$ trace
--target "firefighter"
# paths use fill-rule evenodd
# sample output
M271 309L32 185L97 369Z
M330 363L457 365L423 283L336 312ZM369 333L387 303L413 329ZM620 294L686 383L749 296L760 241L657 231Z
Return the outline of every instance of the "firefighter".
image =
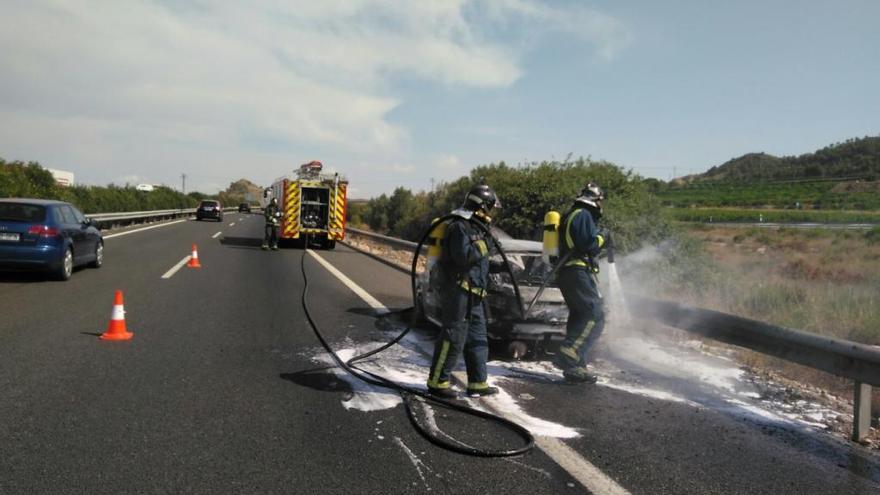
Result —
M429 393L447 399L456 398L456 393L450 388L450 376L463 352L468 377L467 394L472 397L488 396L498 393L498 389L488 385L486 364L488 357L488 344L484 300L488 284L489 266L489 244L485 230L491 221L490 212L500 205L494 192L487 184L475 185L469 192L461 208L454 210L440 242L441 252L435 268L437 276L432 278L439 286L442 326L436 343L427 383Z
M265 225L264 239L261 248L265 250L269 249L270 245L272 250L278 250L279 225L282 214L278 206L277 198L273 197L264 209Z
M602 203L605 197L600 187L591 181L584 187L571 208L561 220L559 246L561 259L565 259L565 263L560 269L557 282L569 311L565 338L553 363L562 370L566 381L574 383L596 383L596 377L588 372L586 366L589 352L604 330L604 309L601 295L598 290L596 258L611 236L604 230L598 228L597 224L602 215Z

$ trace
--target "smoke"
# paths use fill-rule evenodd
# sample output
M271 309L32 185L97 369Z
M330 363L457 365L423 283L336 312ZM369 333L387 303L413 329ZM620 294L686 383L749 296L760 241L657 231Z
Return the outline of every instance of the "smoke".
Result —
M742 380L743 371L727 356L706 354L701 342L688 338L680 331L673 330L659 323L636 318L631 315L626 300L626 293L646 293L653 297L675 299L667 294L652 293L652 289L662 286L657 279L658 270L668 266L676 245L668 242L645 247L618 259L617 263L606 264L600 282L606 308L606 327L596 352L600 362L596 365L612 376L615 386L629 387L638 394L650 389L657 393L665 393L685 401L702 403L717 402L720 397L738 397L755 391Z

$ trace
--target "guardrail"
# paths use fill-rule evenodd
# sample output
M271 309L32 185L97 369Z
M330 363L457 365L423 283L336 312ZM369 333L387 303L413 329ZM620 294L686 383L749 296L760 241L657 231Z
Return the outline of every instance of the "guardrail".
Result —
M746 348L846 378L854 380L854 396L852 441L862 441L870 430L872 385L880 387L880 348L775 325L716 311L693 307L631 294L627 294L626 299L631 313L640 318L649 319L714 340ZM349 227L348 231L395 247L411 251L417 247L415 243Z
M158 210L130 212L103 213L95 214L87 214L86 217L96 221L101 227L124 225L141 222L152 221L189 216L195 214L196 208L191 208L187 209L180 209ZM224 212L230 211L234 211L238 208L231 207L223 208Z
M382 235L372 232L354 228L346 227L346 232L347 232L366 237L379 241L390 246L408 250L415 250L417 243L397 238ZM423 251L427 248L423 246Z

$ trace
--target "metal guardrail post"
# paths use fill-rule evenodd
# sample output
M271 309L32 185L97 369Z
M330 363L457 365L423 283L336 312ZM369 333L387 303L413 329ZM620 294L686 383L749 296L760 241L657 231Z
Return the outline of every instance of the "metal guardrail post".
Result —
M867 435L870 430L871 412L871 401L872 389L871 385L856 380L854 384L853 425L852 440L858 442L862 441Z

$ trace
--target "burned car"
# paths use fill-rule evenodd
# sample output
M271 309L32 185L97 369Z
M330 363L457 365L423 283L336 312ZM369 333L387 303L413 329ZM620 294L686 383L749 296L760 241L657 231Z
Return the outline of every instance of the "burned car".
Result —
M508 262L494 250L490 258L491 269L487 299L487 330L490 343L506 345L507 352L514 358L519 358L528 353L541 354L546 350L551 351L564 339L568 312L561 293L556 285L555 276L548 278L554 266L542 260L542 243L534 241L514 239L496 229L492 229ZM421 317L434 325L441 326L440 299L436 283L437 267L429 271L422 271L416 278L417 307ZM526 310L539 291L546 279L547 284L528 314L523 317ZM516 282L516 288L511 279L511 272Z

